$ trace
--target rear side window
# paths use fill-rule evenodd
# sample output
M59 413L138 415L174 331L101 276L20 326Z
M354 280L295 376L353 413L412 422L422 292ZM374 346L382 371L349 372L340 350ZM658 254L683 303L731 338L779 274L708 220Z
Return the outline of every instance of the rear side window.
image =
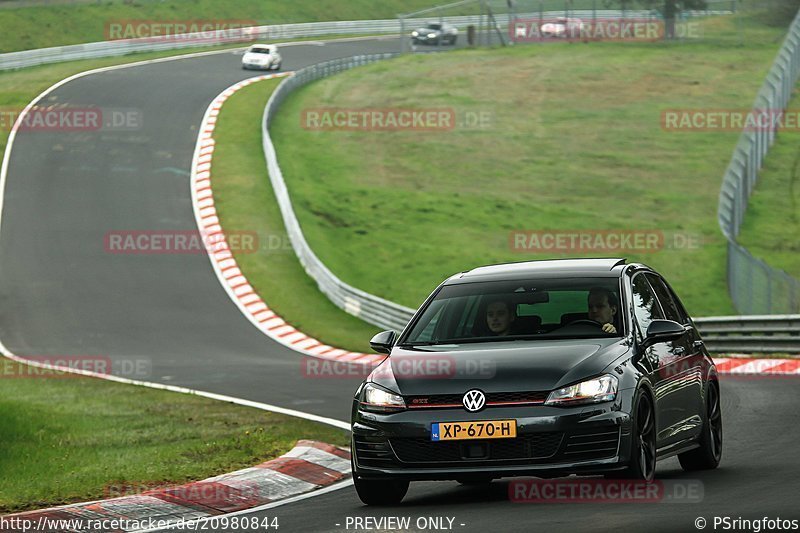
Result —
M651 322L656 319L665 319L654 292L647 279L642 273L633 278L632 286L633 292L635 317L641 333L644 337Z

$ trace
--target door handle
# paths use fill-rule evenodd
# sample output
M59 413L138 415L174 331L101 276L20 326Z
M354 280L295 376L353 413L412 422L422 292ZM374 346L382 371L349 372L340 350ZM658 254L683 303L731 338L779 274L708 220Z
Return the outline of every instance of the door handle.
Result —
M681 356L685 354L685 350L686 351L684 347L678 346L680 347L675 347L673 351L673 354L677 356Z
M704 346L704 342L701 340L695 340L693 343L693 347L697 349L703 348Z

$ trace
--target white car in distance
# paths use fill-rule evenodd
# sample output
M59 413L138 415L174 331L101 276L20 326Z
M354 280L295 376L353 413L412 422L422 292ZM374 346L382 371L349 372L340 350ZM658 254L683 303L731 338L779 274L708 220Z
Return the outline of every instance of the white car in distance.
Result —
M549 38L560 38L577 39L582 37L582 32L588 30L589 26L580 19L576 18L559 17L553 21L542 24L540 30L542 37Z
M249 69L272 70L280 70L282 59L278 51L277 46L264 44L254 44L246 50L242 58L242 69Z

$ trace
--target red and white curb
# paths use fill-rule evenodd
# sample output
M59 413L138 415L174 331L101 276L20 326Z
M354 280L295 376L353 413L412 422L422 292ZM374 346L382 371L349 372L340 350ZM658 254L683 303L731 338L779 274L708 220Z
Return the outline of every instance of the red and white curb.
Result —
M317 441L301 440L291 451L280 457L246 469L179 486L155 489L139 494L86 503L76 504L3 516L3 523L12 527L1 529L8 532L29 531L70 532L96 530L93 526L100 524L113 525L113 528L101 527L106 531L139 531L157 527L161 528L251 509L329 486L350 477L350 451Z
M385 359L384 355L352 352L330 346L303 333L285 322L255 291L241 271L229 246L215 207L212 185L212 164L215 142L213 135L219 113L225 101L239 90L258 81L291 75L294 73L281 73L258 76L241 81L231 86L218 95L209 106L202 121L191 169L191 184L193 205L198 227L205 240L212 265L225 290L248 319L261 331L274 340L305 355L334 361L358 363L375 366Z

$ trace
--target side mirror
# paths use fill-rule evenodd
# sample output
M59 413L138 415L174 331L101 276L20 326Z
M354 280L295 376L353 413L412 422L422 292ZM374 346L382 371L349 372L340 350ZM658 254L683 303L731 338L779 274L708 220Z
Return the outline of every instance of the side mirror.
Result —
M675 340L679 338L686 333L686 329L683 325L671 320L664 320L656 319L651 322L647 330L643 345L646 348L660 342L665 342Z
M377 334L370 340L370 347L375 351L379 353L389 354L394 343L396 336L395 332L391 330L387 330Z

